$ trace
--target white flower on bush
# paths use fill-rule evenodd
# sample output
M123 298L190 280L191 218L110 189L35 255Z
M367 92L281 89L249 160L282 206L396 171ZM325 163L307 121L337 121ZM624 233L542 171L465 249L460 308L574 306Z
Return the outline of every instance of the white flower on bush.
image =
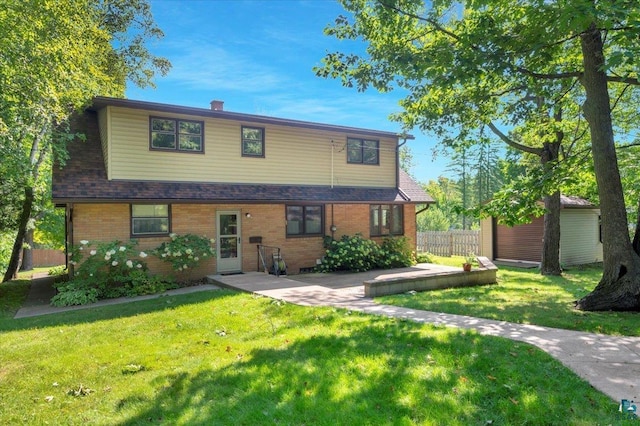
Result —
M148 256L143 250L141 253L140 251L139 257L144 258L146 258Z
M110 264L115 267L116 266L118 265L118 262L115 260Z
M174 233L170 233L169 236L172 240L175 240L177 236L178 235Z
M72 265L76 265L78 263L72 260L68 262Z
M135 266L139 269L142 268L142 264L139 263Z
M90 251L90 255L92 256L96 255L97 251L94 249Z
M179 252L174 252L172 255L175 257L179 257L181 256L181 252L177 251Z
M196 256L193 260L197 262L199 261L199 258L197 257Z
M122 246L120 246L119 249L120 252L124 252L126 249L126 247Z
M129 268L133 268L133 262L130 260L128 260L127 259L126 264Z
M185 263L183 266L183 269L188 269L188 267Z
M83 245L86 245L90 242L87 240L82 240L79 242Z
M168 254L166 253L162 253L161 257L164 258L166 258Z
M189 255L193 253L192 249L188 248L185 250L186 255L187 254L189 254Z
M111 257L109 253L107 253L104 258L106 260L104 261L108 261L112 258Z

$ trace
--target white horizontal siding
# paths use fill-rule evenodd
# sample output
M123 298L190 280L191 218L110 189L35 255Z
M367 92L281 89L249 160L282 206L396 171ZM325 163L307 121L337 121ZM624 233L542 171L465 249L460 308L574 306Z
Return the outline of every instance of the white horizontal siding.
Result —
M602 245L599 240L599 225L598 218L599 214L598 210L592 209L563 209L561 213L561 229L560 258L562 264L571 265L585 264L602 261Z
M346 164L346 137L357 137L361 135L282 126L245 123L239 121L205 118L204 154L153 151L149 149L149 116L195 119L193 117L109 106L111 143L108 159L113 179L210 182L291 184L382 187L396 187L395 154L395 139L380 140L380 166ZM265 128L265 158L242 157L240 135L242 124Z

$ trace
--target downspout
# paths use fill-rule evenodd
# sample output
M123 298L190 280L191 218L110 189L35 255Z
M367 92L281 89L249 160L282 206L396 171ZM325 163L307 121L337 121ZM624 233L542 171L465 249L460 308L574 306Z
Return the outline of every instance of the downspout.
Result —
M399 188L399 172L400 168L399 159L399 151L402 146L407 143L407 137L406 133L401 133L403 134L398 135L398 138L403 138L403 142L396 145L396 166L397 164L396 171L396 188Z

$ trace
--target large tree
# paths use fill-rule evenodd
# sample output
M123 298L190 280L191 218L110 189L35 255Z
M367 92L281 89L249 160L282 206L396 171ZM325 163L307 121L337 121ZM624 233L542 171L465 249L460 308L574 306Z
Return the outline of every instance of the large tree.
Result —
M11 188L19 188L19 193L11 191L10 199L13 206L2 209L11 213L11 221L15 227L15 238L12 255L3 281L10 279L18 267L19 256L35 203L43 198L38 192L46 178L42 173L54 160L65 161L66 144L73 136L69 132L67 123L71 113L87 105L95 95L123 96L127 80L141 86L149 85L155 72L165 73L169 67L168 62L151 54L144 44L151 38L162 36L162 32L154 24L148 3L144 0L111 0L107 1L83 0L0 0L0 112L0 152L3 156L3 163L1 181L10 183Z
M633 250L628 233L622 188L616 159L609 84L638 85L636 59L640 50L640 9L633 0L569 0L561 1L523 0L425 1L419 0L342 0L345 9L352 13L353 18L340 17L326 32L339 38L361 38L367 43L366 54L327 53L322 67L315 69L318 75L343 79L343 84L363 90L370 86L387 91L398 85L408 91L397 119L441 134L446 144L482 126L487 126L500 136L502 127L513 127L521 133L524 128L536 132L538 147L511 139L504 142L519 144L518 148L539 156L544 164L556 161L567 129L564 117L579 104L589 126L595 175L597 180L602 214L604 258L603 278L593 292L576 303L579 308L587 310L640 310L640 258ZM547 205L547 211L559 211L557 192L548 192L550 199L557 206ZM453 127L459 133L453 138L448 138Z

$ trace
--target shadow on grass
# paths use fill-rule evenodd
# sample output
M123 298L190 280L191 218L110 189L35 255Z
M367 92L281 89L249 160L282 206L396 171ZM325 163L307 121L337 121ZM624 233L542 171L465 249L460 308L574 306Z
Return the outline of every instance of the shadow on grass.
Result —
M294 342L283 348L256 348L247 354L228 353L222 356L236 357L236 361L217 369L212 367L194 374L184 371L153 378L151 384L155 390L154 399L133 393L117 402L115 409L128 419L119 424L128 425L155 423L200 424L305 424L324 425L349 424L587 424L609 418L602 414L616 410L609 399L596 392L547 356L528 346L500 339L489 339L461 331L438 330L425 333L396 320L396 329L379 326L380 321L369 320L339 336L313 336Z
M239 294L233 290L222 290L205 291L173 296L162 296L152 299L127 302L119 304L92 307L88 306L81 309L18 319L8 318L0 319L0 331L11 331L67 325L80 324L133 316L160 311L171 310L185 305L201 303L211 300L233 297Z

